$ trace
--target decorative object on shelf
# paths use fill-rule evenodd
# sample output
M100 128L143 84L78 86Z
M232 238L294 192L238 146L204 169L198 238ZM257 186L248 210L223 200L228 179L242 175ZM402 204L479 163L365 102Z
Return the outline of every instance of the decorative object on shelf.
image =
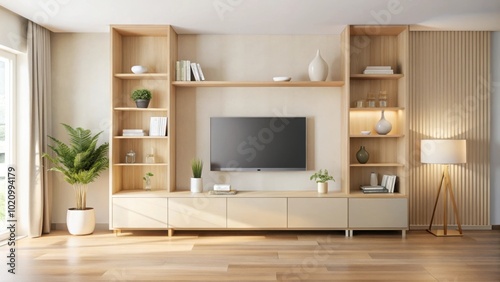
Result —
M149 70L148 69L146 66L138 65L134 65L133 67L132 65L131 71L135 74L140 74L145 73Z
M151 181L151 177L155 175L154 174L150 172L147 172L143 178L143 179L145 183L144 190L149 191L150 191L152 186Z
M311 81L325 81L328 75L328 65L325 60L321 57L320 50L318 49L314 58L310 63L308 69L309 77Z
M282 82L286 82L291 80L291 77L281 76L277 76L279 77L273 77L273 81L280 82L280 81Z
M356 108L362 108L364 105L364 100L357 100L356 103Z
M93 136L91 131L79 127L74 128L66 124L62 124L70 137L71 142L68 145L53 137L48 136L54 143L54 145L49 145L56 157L53 157L46 153L42 156L47 159L54 165L50 170L62 173L66 182L72 186L74 190L76 198L76 208L69 208L67 214L67 223L68 231L74 235L85 235L93 233L95 226L95 213L93 208L86 206L86 200L88 184L94 182L101 172L107 169L109 164L108 153L109 143L104 143L97 147L98 140L102 131Z
M364 135L370 135L371 133L372 132L368 130L365 130L361 131L361 134Z
M376 96L374 92L368 92L367 97L367 107L371 107L370 108L376 107Z
M135 159L136 153L132 150L131 150L126 153L126 163L135 163Z
M379 106L380 107L387 107L387 91L384 90L380 90L378 98Z
M378 177L376 172L371 172L370 177L370 185L373 186L377 186L378 184Z
M203 166L203 161L199 159L194 159L191 161L191 165L193 176L191 179L191 184L190 189L192 193L201 193L203 190L202 178L201 178Z
M328 185L327 181L331 180L335 181L335 180L329 173L327 169L323 170L321 169L317 172L315 172L312 176L311 174L310 180L312 180L316 181L318 193L323 194L328 193Z
M136 89L138 90L134 90L131 95L131 98L135 101L137 108L147 108L149 105L149 103L152 98L152 94L150 90L146 89Z
M361 146L357 153L356 154L356 158L359 163L364 164L369 160L369 154L367 150L366 152L365 146Z
M150 164L155 163L155 159L154 150L155 149L151 148L150 153L146 155L146 157L145 162Z
M385 118L384 111L382 111L381 114L381 118L377 123L375 127L375 131L379 134L381 135L385 135L389 133L392 129L392 124L388 121Z
M442 175L429 227L427 231L436 236L462 236L462 230L457 206L451 184L449 169L449 164L461 164L466 163L466 140L450 140L438 139L436 140L421 140L421 162L431 164L442 164ZM443 230L432 230L432 225L442 187L444 188L443 217ZM448 230L447 222L448 220L448 211L447 207L448 193L450 197L453 205L453 210L456 220L458 230Z

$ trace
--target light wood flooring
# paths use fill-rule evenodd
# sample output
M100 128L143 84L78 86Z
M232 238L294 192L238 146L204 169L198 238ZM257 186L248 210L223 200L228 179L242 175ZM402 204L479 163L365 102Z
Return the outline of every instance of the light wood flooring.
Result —
M344 232L304 231L299 232L255 231L207 232L179 231L172 237L167 237L165 232L145 232L125 233L117 238L113 233L101 231L89 236L72 236L64 231L57 231L39 238L25 238L16 243L16 275L7 273L6 259L9 246L1 246L0 281L121 281L126 280L143 281L147 280L168 281L500 281L500 230L488 231L464 231L465 237L437 238L424 231L410 231L404 240L398 232L355 232L354 237L346 238Z

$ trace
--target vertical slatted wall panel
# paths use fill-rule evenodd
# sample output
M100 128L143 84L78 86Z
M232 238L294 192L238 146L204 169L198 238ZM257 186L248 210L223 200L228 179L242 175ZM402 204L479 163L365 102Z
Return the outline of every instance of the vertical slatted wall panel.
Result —
M481 229L490 227L490 179L489 156L490 122L490 32L451 32L417 31L410 34L410 86L409 110L410 164L410 226L414 229L428 226L437 192L442 171L440 165L420 164L420 140L430 138L467 139L467 163L460 165L450 165L452 184L458 206L463 228ZM440 201L433 225L442 225L443 221L442 206ZM449 225L456 224L455 218L449 210Z

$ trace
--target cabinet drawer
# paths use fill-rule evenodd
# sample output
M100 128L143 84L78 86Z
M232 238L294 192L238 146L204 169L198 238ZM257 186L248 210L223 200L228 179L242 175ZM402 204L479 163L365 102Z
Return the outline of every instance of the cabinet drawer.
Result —
M113 228L132 228L155 229L168 229L167 220L167 198L142 198L144 197L137 198L131 197L129 198L113 198L113 205L112 209L113 215Z
M288 228L347 228L347 198L288 198Z
M227 228L287 228L287 198L227 198Z
M406 198L389 199L387 198L374 198L370 199L366 198L361 199L355 198L351 198L349 201L349 228L355 228L366 229L373 228L382 229L401 228L408 229L408 202Z
M226 228L226 198L217 198L195 197L193 198L169 198L169 208L168 215L170 228Z

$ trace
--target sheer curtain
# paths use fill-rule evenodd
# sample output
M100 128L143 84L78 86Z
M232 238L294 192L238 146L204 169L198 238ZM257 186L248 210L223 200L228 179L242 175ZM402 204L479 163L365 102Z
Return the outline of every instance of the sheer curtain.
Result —
M28 56L30 88L30 106L31 124L29 140L30 160L29 223L29 237L38 237L45 233L50 233L51 205L51 193L47 171L47 167L44 166L44 161L41 157L42 153L46 151L47 145L47 135L50 130L49 110L51 90L51 67L50 44L50 31L30 21L28 24Z

